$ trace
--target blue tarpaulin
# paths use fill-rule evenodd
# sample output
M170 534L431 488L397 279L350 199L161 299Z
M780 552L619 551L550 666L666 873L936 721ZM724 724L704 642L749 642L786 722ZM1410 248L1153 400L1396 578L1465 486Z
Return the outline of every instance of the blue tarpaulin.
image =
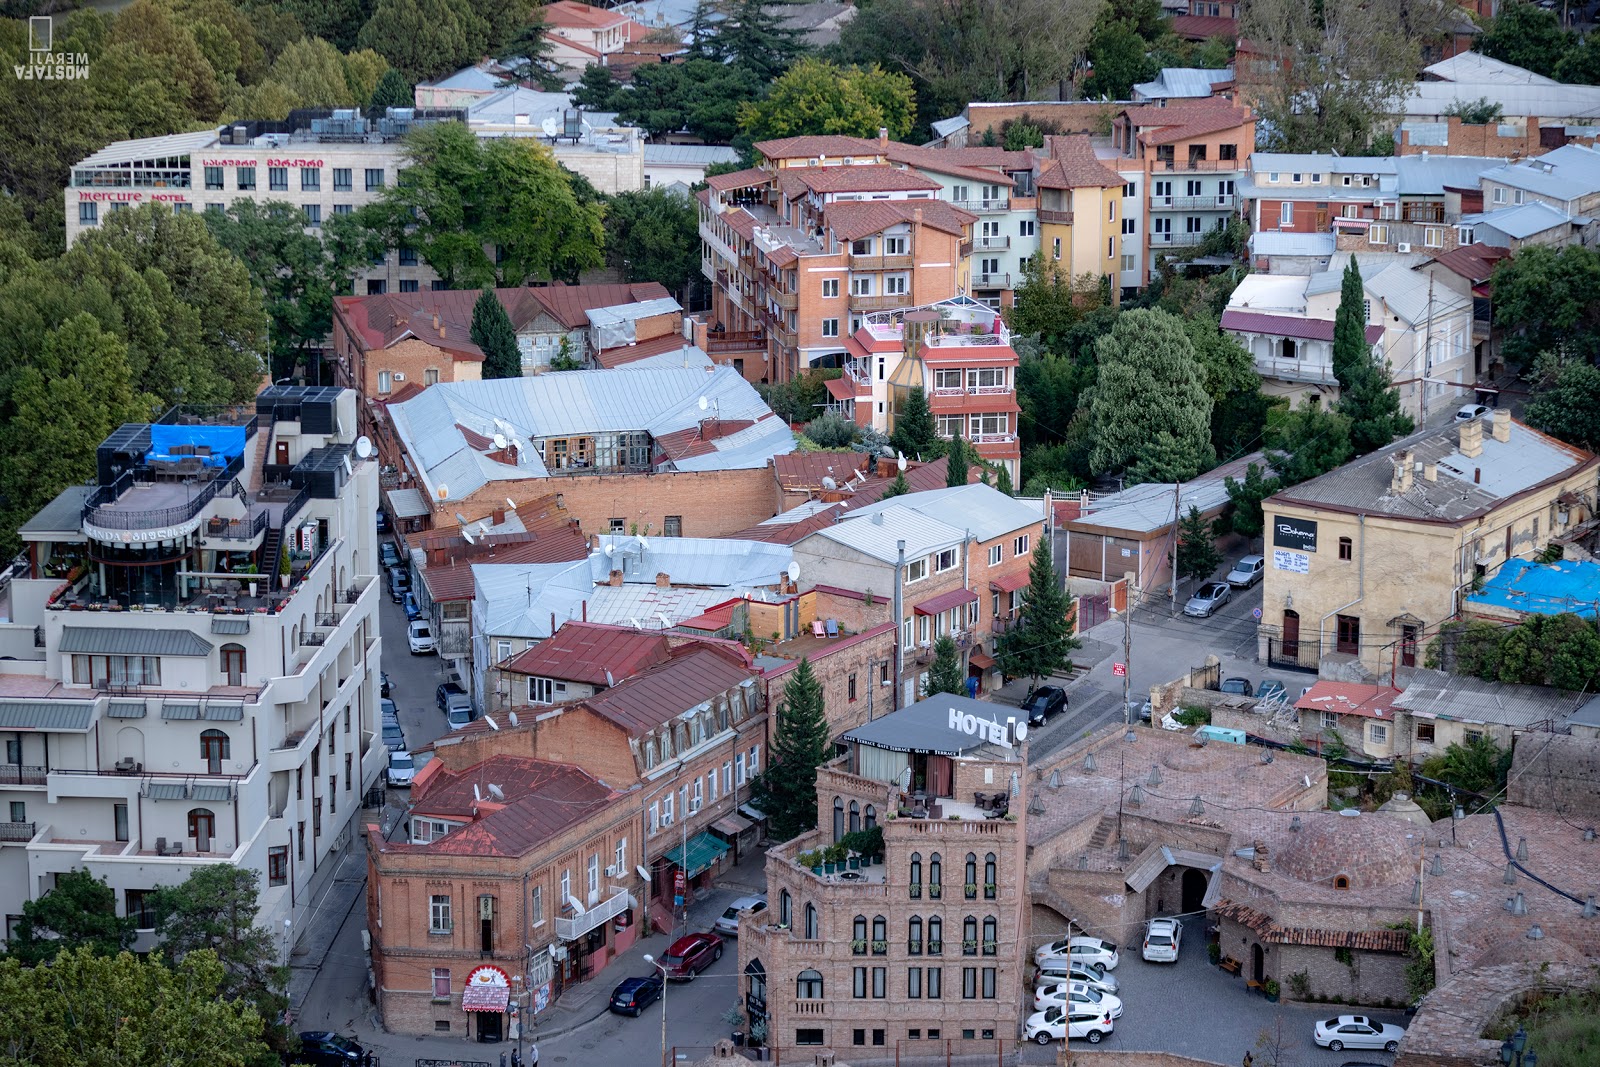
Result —
M198 456L207 466L224 467L233 458L243 454L246 444L246 431L244 426L191 425L153 424L150 429L152 446L145 456L146 462L161 460L176 460L195 456L200 449L209 448L209 455ZM192 445L198 451L177 453L173 449Z

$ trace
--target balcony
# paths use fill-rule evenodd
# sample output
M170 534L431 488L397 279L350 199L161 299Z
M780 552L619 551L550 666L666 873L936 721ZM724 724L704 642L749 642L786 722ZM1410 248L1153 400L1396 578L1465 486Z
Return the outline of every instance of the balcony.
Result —
M1037 210L1037 217L1039 222L1053 224L1072 225L1074 221L1074 213L1069 210L1046 209L1042 207Z
M1231 194L1219 194L1208 196L1151 196L1151 211L1232 211L1237 205L1237 197Z
M1241 170L1240 160L1206 160L1206 159L1178 161L1167 159L1157 159L1153 164L1153 172L1227 172Z
M1150 238L1150 246L1154 249L1159 249L1163 247L1190 247L1199 245L1205 240L1206 234L1202 232L1186 232L1182 233L1151 233Z
M1010 197L1002 197L991 199L975 199L952 201L952 205L957 208L974 214L993 213L1002 213L1010 210Z
M995 273L993 274L973 274L971 280L972 287L979 289L1007 289L1011 287L1011 275L1007 273Z
M793 1013L797 1016L804 1016L821 1018L827 1016L827 1001L823 999L795 999Z
M880 255L876 256L850 254L849 265L853 271L870 271L911 270L914 265L913 257L909 255Z
M986 444L1009 444L1017 441L1017 435L1013 433L987 433L970 435L967 440L973 443L981 445Z
M1011 238L1007 236L981 236L973 239L973 244L976 249L983 251L994 251L1010 249Z
M1307 360L1279 360L1258 358L1253 361L1256 372L1264 378L1273 378L1284 381L1324 384L1338 384L1330 365L1318 363Z
M901 294L871 295L851 294L848 299L849 310L853 312L868 312L887 311L912 306L913 300L909 293Z
M798 293L794 291L785 291L774 288L768 288L767 294L772 303L785 310L796 310L798 306Z
M721 333L708 333L706 340L705 349L709 355L757 350L764 350L766 346L766 335L762 330L754 331L725 331Z
M36 832L36 824L32 822L20 822L9 821L0 823L0 842L25 843L31 840Z
M620 915L635 905L633 899L627 891L620 891L608 899L573 918L556 918L555 927L558 937L565 941L573 941Z
M116 480L95 490L85 502L82 519L86 534L102 541L121 540L116 535L125 531L160 531L164 540L192 532L198 526L197 517L220 492L235 493L235 478L243 469L243 455L235 456L224 467L206 465L200 456L157 462L122 473Z
M11 786L43 786L47 784L47 769L40 766L28 766L9 764L0 764L0 787Z
M778 345L782 347L793 348L797 347L797 336L795 331L778 321L775 320L769 323L769 332Z

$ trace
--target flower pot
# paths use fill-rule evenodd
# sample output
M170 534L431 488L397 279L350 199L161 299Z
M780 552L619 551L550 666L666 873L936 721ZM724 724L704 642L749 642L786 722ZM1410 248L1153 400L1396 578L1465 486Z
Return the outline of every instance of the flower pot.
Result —
M848 860L848 870L859 870L861 865L859 856L851 856Z
M824 863L823 867L825 873L830 875L835 873L835 868L836 866L833 862L829 861Z
M813 873L820 876L824 873L823 865L815 865L810 868Z
M1278 994L1268 993L1264 995L1266 1000L1271 1003L1277 1003L1280 998Z

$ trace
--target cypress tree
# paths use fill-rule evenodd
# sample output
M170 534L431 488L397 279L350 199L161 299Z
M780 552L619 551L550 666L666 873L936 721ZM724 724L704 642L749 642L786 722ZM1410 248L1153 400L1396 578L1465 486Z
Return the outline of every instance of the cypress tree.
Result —
M753 803L768 816L769 831L774 841L783 841L817 827L816 778L817 768L828 758L831 746L825 713L823 690L806 657L802 659L784 689L782 707L776 711L777 725L772 741L769 765L753 782Z
M943 635L934 643L934 658L929 673L928 688L925 697L944 693L965 695L966 690L965 677L957 645L949 635Z
M1070 653L1082 645L1072 634L1073 620L1071 606L1050 558L1049 544L1041 537L1034 550L1030 566L1030 583L1026 591L1021 620L997 642L996 659L1003 672L1010 677L1027 676L1036 687L1039 679L1069 669L1071 665Z
M949 443L947 466L947 487L960 487L968 484L969 477L968 449L962 437L957 433Z
M1340 301L1336 313L1332 354L1332 369L1343 390L1351 387L1354 373L1370 359L1371 348L1366 342L1365 299L1362 279L1356 258L1352 256L1343 274Z
M928 404L924 390L920 387L912 387L896 415L894 429L890 439L891 445L910 459L933 459L944 453L944 442L938 438L935 422Z
M896 477L886 489L879 499L885 499L907 494L911 491L903 469L897 473Z
M485 380L521 376L521 360L514 328L504 307L491 288L484 288L474 307L470 335L471 339L484 353L485 359L481 374Z

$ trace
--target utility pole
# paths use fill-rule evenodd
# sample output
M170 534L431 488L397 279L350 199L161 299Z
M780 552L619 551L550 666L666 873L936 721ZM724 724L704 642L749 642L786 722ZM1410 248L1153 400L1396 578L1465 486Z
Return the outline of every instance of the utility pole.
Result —
M1174 514L1172 530L1172 549L1170 583L1170 606L1169 615L1174 618L1176 614L1176 593L1178 578L1179 527L1181 519L1181 482L1175 480L1174 487Z
M1133 598L1131 588L1127 594L1124 612L1124 658L1123 662L1124 672L1122 681L1123 695L1124 721L1125 727L1131 725L1131 712L1129 708L1129 700L1131 673L1131 618L1133 607Z

